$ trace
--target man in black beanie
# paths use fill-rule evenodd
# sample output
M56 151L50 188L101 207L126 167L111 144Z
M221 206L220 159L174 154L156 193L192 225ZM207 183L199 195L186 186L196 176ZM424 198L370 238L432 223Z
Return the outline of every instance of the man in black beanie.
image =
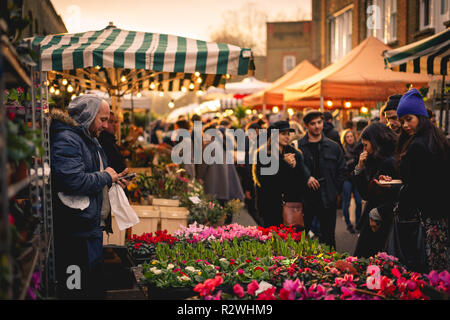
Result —
M335 128L332 122L333 118L332 114L329 112L323 112L323 121L324 119L323 126L323 132L326 137L334 141L339 145L342 147L342 146L339 134Z
M399 135L401 131L401 124L398 118L397 113L397 108L402 95L398 94L397 94L390 96L387 102L384 110L384 114L387 121L387 126L397 134Z

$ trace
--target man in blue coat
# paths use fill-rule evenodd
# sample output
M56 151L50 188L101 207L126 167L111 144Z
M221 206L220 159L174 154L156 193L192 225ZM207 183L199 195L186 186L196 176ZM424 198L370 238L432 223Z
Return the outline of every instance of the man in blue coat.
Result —
M112 183L117 183L124 188L128 182L120 178L127 174L127 169L118 174L113 168L108 167L107 159L97 139L102 130L106 128L110 112L108 103L95 95L84 95L75 98L69 105L68 114L58 109L52 110L51 116L50 139L54 226L57 284L57 295L62 298L77 298L81 299L102 298L104 294L102 282L102 267L103 233L105 222L110 214L110 207L108 195L108 190Z

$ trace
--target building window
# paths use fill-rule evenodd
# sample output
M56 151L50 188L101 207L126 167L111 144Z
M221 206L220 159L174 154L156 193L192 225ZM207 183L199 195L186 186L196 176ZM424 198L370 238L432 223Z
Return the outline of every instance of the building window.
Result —
M391 43L397 39L397 14L398 10L397 5L397 0L373 0L368 2L367 12L369 16L368 18L371 19L372 23L368 25L367 36L372 36L376 37L385 43Z
M397 0L389 0L388 13L388 19L387 23L388 27L387 34L387 42L389 43L395 41L397 38Z
M294 68L296 64L296 57L293 55L287 55L283 57L283 73L287 73L288 72Z
M330 35L331 57L331 61L332 63L338 60L344 56L351 51L352 47L352 9L346 11L341 14L331 18L330 23Z
M420 0L420 30L430 28L434 28L436 33L441 31L445 29L444 23L450 19L448 6L449 6L448 0Z

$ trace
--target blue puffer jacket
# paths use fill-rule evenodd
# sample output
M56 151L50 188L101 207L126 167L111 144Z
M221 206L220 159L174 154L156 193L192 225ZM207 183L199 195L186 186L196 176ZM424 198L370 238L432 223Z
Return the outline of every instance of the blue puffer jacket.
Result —
M107 159L101 147L96 139L92 139L73 119L61 111L54 109L52 113L52 121L50 129L50 137L51 163L55 236L66 238L77 237L88 239L102 239L101 216L102 198L102 191L105 186L111 187L112 177L106 172L100 172L99 152L103 160L104 168L107 168ZM58 191L68 195L78 195L89 196L90 203L88 208L82 210L69 208L62 203L57 195Z

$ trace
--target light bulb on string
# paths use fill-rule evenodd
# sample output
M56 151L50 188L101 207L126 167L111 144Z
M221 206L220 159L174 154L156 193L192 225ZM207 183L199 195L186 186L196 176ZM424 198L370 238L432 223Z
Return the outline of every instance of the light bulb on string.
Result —
M55 95L59 95L60 94L60 90L58 89L55 90Z
M139 98L143 97L142 96L141 92L138 92L136 96Z
M74 89L72 85L70 85L67 87L67 91L70 93L73 92Z
M62 85L64 85L64 86L68 84L68 80L67 79L63 79L62 81Z
M55 89L52 85L49 90L51 94L52 92L52 94L55 93Z
M162 92L159 92L159 96L162 97L164 96L164 92L160 91Z
M290 108L287 110L289 115L292 116L294 115L294 110L291 108Z
M196 87L195 86L192 82L189 86L189 89L192 90Z
M174 108L174 102L172 101L170 101L168 105L170 109L171 108Z

